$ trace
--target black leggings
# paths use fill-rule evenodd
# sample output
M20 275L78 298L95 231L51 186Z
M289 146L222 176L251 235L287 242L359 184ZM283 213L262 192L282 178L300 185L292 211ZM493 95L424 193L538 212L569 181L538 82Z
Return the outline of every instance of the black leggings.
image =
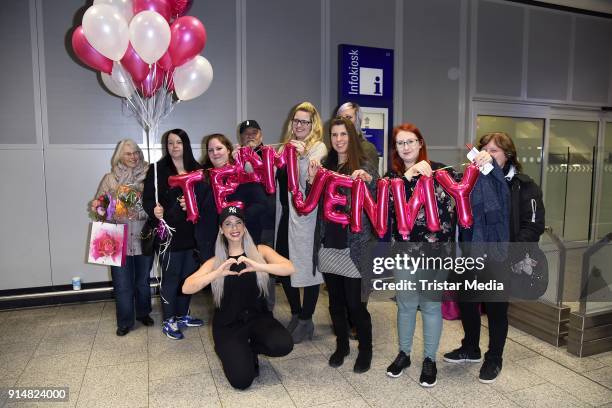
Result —
M253 319L245 323L236 323L235 325L218 327L213 324L212 331L216 352L222 364L225 375L232 387L239 389L246 389L251 385L255 377L255 370L254 361L257 354L261 354L273 357L280 357L289 354L293 348L293 342L291 336L284 326L270 315L264 315Z
M293 287L291 285L290 277L276 277L280 279L291 309L291 313L299 315L299 319L306 320L311 319L315 309L318 300L320 285L318 284L311 286L303 287L304 294L303 305L300 301L300 292L299 288Z
M349 346L347 312L350 317L356 329L359 342L359 351L372 352L372 330L371 317L367 309L367 303L361 301L361 278L349 278L333 274L323 273L329 294L329 310L336 338L338 348L347 350Z
M488 350L485 354L485 358L492 358L501 359L502 357L508 331L508 319L507 314L508 306L508 302L484 302L488 319L489 341ZM461 320L465 335L462 341L462 347L474 351L480 351L479 347L481 324L479 307L479 302L458 302L461 315Z

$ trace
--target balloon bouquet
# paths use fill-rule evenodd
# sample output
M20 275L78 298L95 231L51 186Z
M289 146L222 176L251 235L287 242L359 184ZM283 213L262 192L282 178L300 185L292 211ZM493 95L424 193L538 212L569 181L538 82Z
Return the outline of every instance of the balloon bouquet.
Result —
M204 25L195 17L186 15L194 0L94 0L93 5L86 10L81 25L74 30L72 37L72 46L75 53L82 62L100 73L102 82L110 92L122 98L127 107L133 112L146 134L148 151L151 136L155 141L161 120L171 113L177 102L194 99L206 91L212 82L213 74L212 66L206 58L200 55L206 43L206 33ZM162 218L156 232L168 246L171 235L171 230ZM157 202L157 167L154 163L155 196Z

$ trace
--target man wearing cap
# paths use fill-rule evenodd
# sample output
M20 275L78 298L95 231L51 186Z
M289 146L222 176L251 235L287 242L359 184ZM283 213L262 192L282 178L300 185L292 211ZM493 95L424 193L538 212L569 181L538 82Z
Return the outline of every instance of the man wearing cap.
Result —
M263 145L263 135L260 126L257 121L253 120L247 120L242 122L239 126L239 130L240 146L247 146L253 148L261 157L261 148Z
M251 147L261 158L262 154L261 146L263 148L263 134L260 126L256 120L245 120L238 126L240 147ZM266 210L261 221L261 225L262 229L261 233L260 242L274 248L274 235L275 217L276 203L274 194L266 195L267 199L266 204ZM275 293L274 289L275 279L271 276L270 283L270 294L267 299L269 309L272 311L275 303ZM248 162L244 170L249 171ZM233 151L237 153L237 148ZM257 186L262 188L264 186Z

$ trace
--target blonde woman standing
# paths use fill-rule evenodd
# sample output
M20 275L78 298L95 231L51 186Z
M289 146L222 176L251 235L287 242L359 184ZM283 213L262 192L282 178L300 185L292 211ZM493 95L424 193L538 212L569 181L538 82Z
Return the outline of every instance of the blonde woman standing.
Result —
M141 205L137 211L118 220L128 226L128 241L127 254L124 267L110 266L116 304L117 336L125 336L135 324L135 318L147 326L154 325L153 319L149 315L151 311L151 298L149 280L153 257L142 255L140 233L147 219L147 215ZM96 197L108 193L115 197L120 186L126 186L138 192L142 192L143 184L148 168L148 163L144 161L143 153L136 143L130 139L124 139L119 142L111 162L112 170L104 176L100 183Z
M277 181L276 232L275 247L277 252L292 261L295 267L295 273L289 278L281 278L282 285L290 305L292 316L287 328L292 335L294 343L299 343L307 338L312 339L314 328L312 317L318 300L320 285L323 281L322 273L313 265L313 246L317 214L316 210L307 215L300 216L293 206L287 186L287 176L286 169L282 169L277 172ZM311 160L322 161L327 155L327 149L322 140L322 122L317 109L309 102L302 102L291 110L281 149L288 143L294 145L298 153L299 187L301 192L305 193L308 176L308 168ZM303 299L301 302L299 288L303 288Z

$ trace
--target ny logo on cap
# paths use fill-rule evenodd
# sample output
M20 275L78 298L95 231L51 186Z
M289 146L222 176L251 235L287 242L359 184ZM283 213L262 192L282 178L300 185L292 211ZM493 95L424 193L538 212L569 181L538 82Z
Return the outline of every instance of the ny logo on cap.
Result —
M228 207L228 211L229 213L233 213L236 214L237 212L237 208L232 206L233 207Z

